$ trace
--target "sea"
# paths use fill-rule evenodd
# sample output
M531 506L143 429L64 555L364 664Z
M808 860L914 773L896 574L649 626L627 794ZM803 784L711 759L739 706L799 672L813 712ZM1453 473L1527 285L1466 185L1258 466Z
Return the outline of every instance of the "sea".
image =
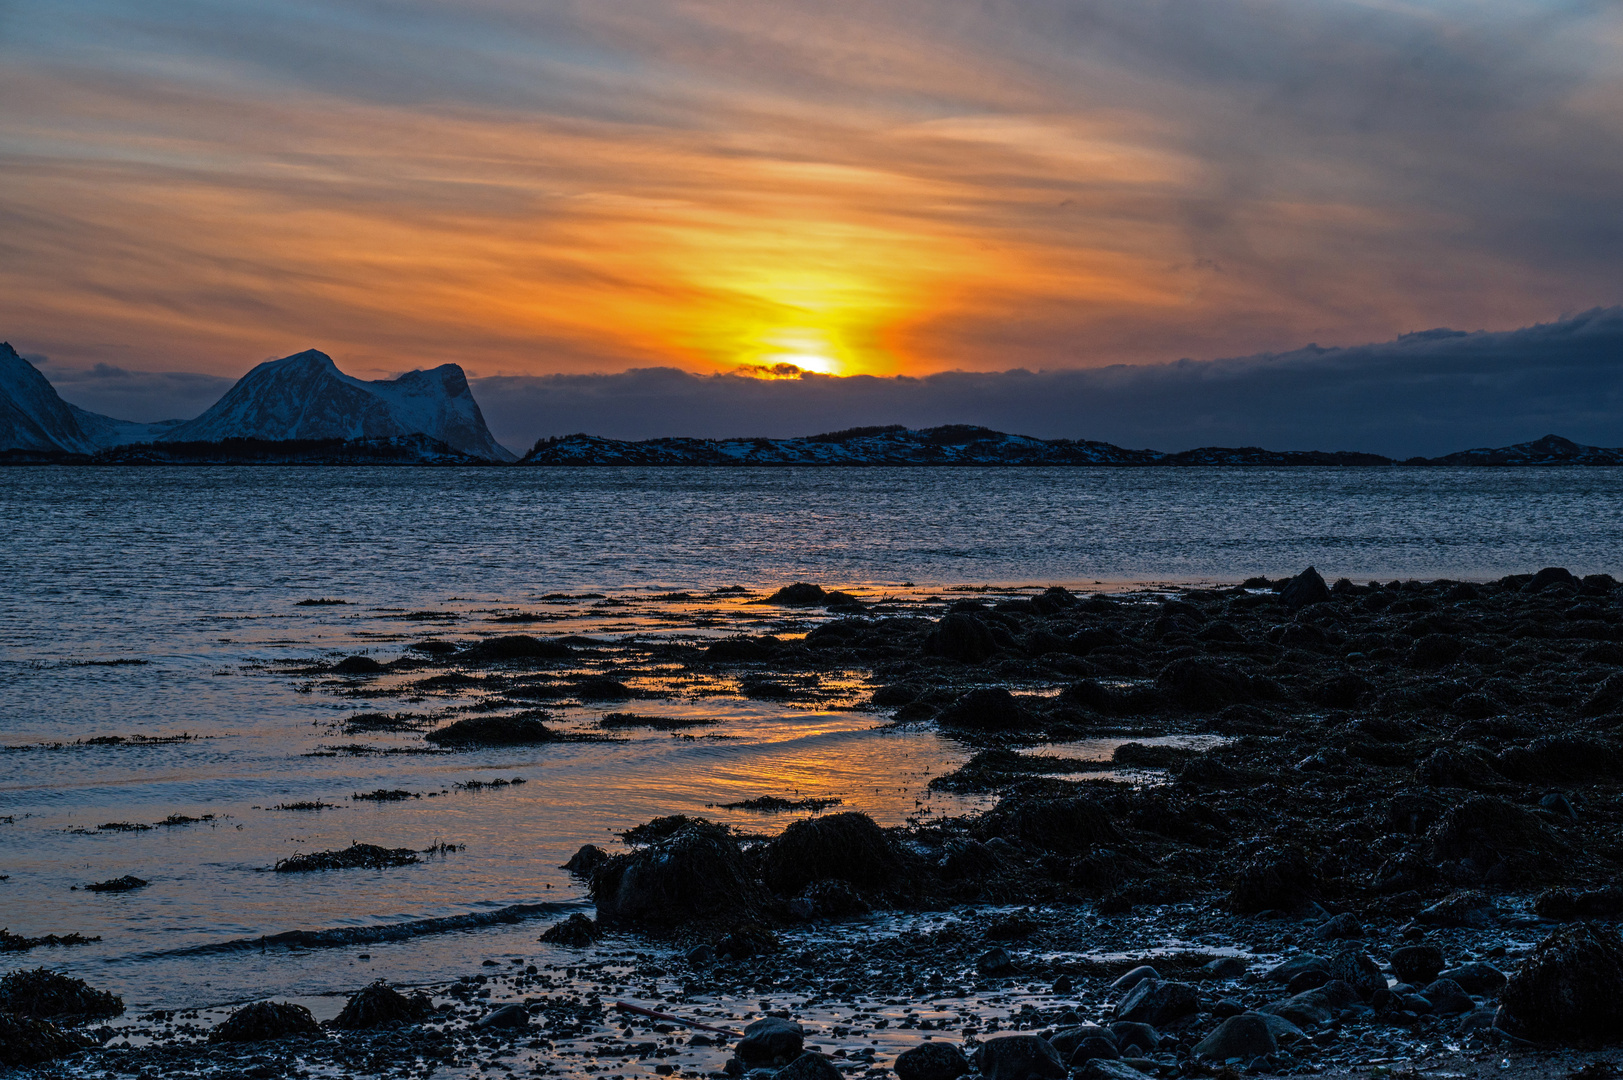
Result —
M459 977L483 956L537 957L539 930L591 902L561 865L586 842L621 851L618 833L657 816L683 812L769 835L808 811L765 813L722 806L763 796L828 799L891 825L972 811L985 803L930 791L928 780L966 761L970 751L927 726L898 725L871 704L871 672L828 672L790 701L751 696L735 679L658 661L657 648L742 633L797 637L833 614L752 603L800 580L927 614L956 597L1018 595L1046 586L1155 595L1183 585L1229 585L1316 568L1328 579L1490 579L1551 565L1623 576L1623 469L1445 468L758 468L18 468L0 469L0 924L16 935L85 934L92 943L0 954L0 972L47 963L123 995L132 1009L198 1008L261 997L338 995L378 977L416 985ZM578 641L580 673L619 679L635 700L544 702L563 728L590 739L532 747L432 753L421 728L483 707L479 680L427 690L409 674L337 675L329 665L351 655L388 662L428 639L458 644L511 632ZM278 861L355 842L413 849L417 863L389 869L277 874ZM96 892L84 887L129 874L148 882L132 892ZM1108 761L1117 739L1063 751ZM650 727L604 725L627 711L661 722Z

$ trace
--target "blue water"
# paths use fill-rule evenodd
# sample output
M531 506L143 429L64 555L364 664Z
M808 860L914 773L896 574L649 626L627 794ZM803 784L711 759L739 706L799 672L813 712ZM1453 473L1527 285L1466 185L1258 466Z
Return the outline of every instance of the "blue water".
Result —
M344 949L210 952L214 946L289 930L388 925L547 903L564 912L585 903L578 885L557 868L574 848L664 812L699 813L769 833L788 819L717 810L708 804L765 794L835 796L890 823L976 805L926 794L927 778L957 765L967 752L930 731L876 731L889 717L864 708L866 672L828 674L814 703L748 701L726 679L675 683L645 665L626 681L674 696L564 712L566 723L587 731L611 709L714 719L689 737L635 728L620 741L442 755L377 751L423 749L419 733L345 735L342 718L367 711L440 713L478 698L417 695L396 678L357 683L293 673L289 664L362 652L389 660L413 640L516 632L688 640L740 631L800 634L822 614L792 614L710 591L736 585L756 596L795 579L923 604L955 587L1065 584L1081 589L1278 576L1314 563L1328 578L1490 578L1559 563L1579 573L1623 572L1623 470L1357 469L759 469L16 469L0 471L0 739L0 891L0 923L19 933L98 933L101 943L0 958L0 968L52 962L86 974L141 1006L193 1005L270 992L322 993L377 975L416 981L464 973L470 954L534 945L540 920ZM409 868L310 875L266 873L276 859L353 840L422 849L439 840L466 846ZM72 887L131 872L152 883L134 894L96 895ZM153 824L174 813L214 820L133 832L102 830L107 823ZM100 736L168 738L153 745L49 746ZM348 798L384 786L420 796L382 806ZM336 803L318 814L267 809L298 799ZM455 785L515 776L526 784L474 792ZM344 599L342 606L297 606L310 598ZM615 674L613 657L583 665Z

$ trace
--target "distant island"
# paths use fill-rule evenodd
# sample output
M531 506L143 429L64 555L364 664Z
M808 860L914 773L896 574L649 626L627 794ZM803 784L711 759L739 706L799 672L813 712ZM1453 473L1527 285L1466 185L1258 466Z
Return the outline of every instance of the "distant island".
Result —
M94 414L65 402L44 376L7 343L0 343L0 465L439 465L752 467L811 466L1504 466L1623 466L1623 450L1585 446L1554 435L1503 448L1466 450L1436 458L1395 459L1371 453L1208 447L1173 453L1127 449L1100 441L1034 438L966 424L913 429L898 425L856 428L797 438L661 438L627 442L583 434L542 439L518 459L491 436L462 369L454 364L369 383L343 374L325 353L310 350L256 366L198 418L142 424Z

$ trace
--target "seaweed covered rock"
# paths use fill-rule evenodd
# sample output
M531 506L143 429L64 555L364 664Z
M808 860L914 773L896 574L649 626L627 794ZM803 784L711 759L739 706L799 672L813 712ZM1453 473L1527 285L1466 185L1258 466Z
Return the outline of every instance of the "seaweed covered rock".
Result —
M1611 1042L1623 1041L1623 940L1615 929L1590 923L1560 928L1534 948L1511 977L1501 996L1507 1026L1516 1033L1535 1040L1570 1043Z
M561 867L577 878L590 879L600 867L610 859L609 854L594 844L585 844Z
M284 1002L261 1001L250 1004L236 1011L209 1032L208 1041L212 1043L239 1043L263 1041L297 1036L320 1037L323 1032L307 1008L296 1004Z
M1331 599L1331 591L1315 567L1310 566L1299 574L1288 580L1280 590L1279 597L1286 607L1293 612L1316 603L1326 602Z
M1305 854L1297 849L1288 849L1256 857L1244 865L1236 876L1229 895L1229 907L1238 914L1253 914L1268 910L1293 910L1316 899L1320 886L1320 874Z
M71 1025L94 1019L117 1017L124 1012L124 1002L118 995L92 988L85 981L42 968L14 971L0 978L0 1011L12 1013L22 1017Z
M825 603L827 594L823 588L815 584L802 582L798 582L781 588L758 603L785 606L818 606Z
M802 919L844 919L862 916L871 913L872 907L849 882L842 880L827 879L814 882L798 897L789 902L790 914Z
M912 1047L898 1055L892 1065L899 1080L956 1080L970 1071L970 1064L960 1048L953 1044L939 1041L929 1041Z
M501 636L474 643L462 650L459 657L474 662L492 662L533 659L563 659L573 655L573 650L562 642L540 639L523 634Z
M881 828L867 815L856 811L797 820L766 845L761 856L762 876L768 886L781 895L794 896L816 881L831 879L846 881L860 890L883 890L893 885L902 869L902 859Z
M1015 843L1062 854L1085 854L1100 845L1120 842L1121 835L1107 811L1092 800L1081 797L1046 797L1018 791L1008 794L980 820L976 830L982 839L999 838Z
M843 1075L828 1057L819 1051L807 1050L777 1072L773 1080L843 1080Z
M338 662L332 669L335 673L349 675L380 673L388 669L383 664L373 658L357 655L352 655Z
M1228 665L1196 657L1184 657L1166 665L1157 676L1156 684L1168 700L1180 707L1191 710L1218 710L1224 707L1249 700L1251 696L1246 678Z
M340 1030L374 1030L409 1026L421 1022L433 1011L427 996L419 993L409 998L391 987L386 982L379 980L367 986L352 996L338 1015L327 1023L329 1027Z
M980 663L991 657L998 649L997 641L984 621L966 613L954 612L944 616L928 634L925 644L926 653L962 663Z
M736 1045L735 1052L738 1058L747 1065L764 1065L779 1062L785 1063L799 1056L803 1048L805 1032L800 1024L787 1019L769 1016L753 1022L744 1028L742 1037Z
M1561 734L1539 737L1524 747L1513 747L1497 755L1496 766L1500 772L1513 779L1530 782L1568 783L1602 779L1616 775L1623 764L1613 744L1595 738L1578 735Z
M1443 969L1444 957L1440 949L1431 944L1415 944L1394 949L1389 958L1393 972L1400 981L1418 986L1423 986L1434 980Z
M17 1068L39 1064L71 1055L83 1048L76 1039L53 1023L0 1010L0 1068Z
M276 873L295 873L350 869L382 869L410 865L419 862L418 853L409 848L389 849L376 845L357 842L345 849L297 854L278 861L273 868Z
M765 899L736 840L724 832L691 826L643 849L609 859L593 877L590 896L596 901L599 924L605 928L628 927L666 931L755 920Z
M1432 857L1442 863L1456 863L1479 879L1505 883L1537 879L1571 857L1571 848L1547 825L1531 812L1496 797L1476 796L1446 810L1429 832Z
M563 945L569 947L582 948L597 942L599 935L598 926L592 919L582 913L577 912L550 927L540 935L539 940L546 943Z
M1030 716L1007 689L982 687L969 691L938 715L937 722L940 727L980 731L996 731L1017 730L1030 723Z
M464 718L444 727L428 733L424 739L440 747L457 748L484 746L509 746L542 744L553 741L557 736L541 719L533 716L479 716Z
M777 638L769 636L755 637L747 635L738 635L717 640L706 648L705 657L707 661L725 663L747 663L768 660L780 651L781 643Z

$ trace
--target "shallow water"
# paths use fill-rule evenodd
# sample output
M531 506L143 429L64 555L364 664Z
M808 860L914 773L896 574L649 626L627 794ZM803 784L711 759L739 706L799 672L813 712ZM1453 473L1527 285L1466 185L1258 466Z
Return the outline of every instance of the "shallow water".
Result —
M1 470L0 745L0 892L0 923L19 933L99 933L100 944L3 957L0 967L63 963L142 1007L204 1004L272 993L325 993L380 975L418 983L462 974L472 953L531 953L546 916L584 905L579 886L556 867L576 848L663 813L700 814L765 833L797 817L722 810L711 805L763 795L837 798L888 823L981 805L926 791L928 778L958 766L969 752L929 730L896 730L865 708L866 673L827 674L805 699L787 703L746 699L727 681L685 680L647 665L627 675L610 647L586 657L580 670L622 677L635 689L675 695L562 710L581 732L613 710L716 722L682 731L617 730L617 740L447 754L381 752L423 749L419 731L346 733L344 718L380 710L440 715L478 700L479 691L422 694L394 675L363 681L297 674L298 666L359 651L390 659L412 641L513 633L589 635L604 642L696 639L741 631L797 635L825 616L750 605L726 585L756 594L802 579L915 605L962 588L1063 583L1082 589L1283 574L1313 562L1328 576L1488 578L1550 564L1616 573L1623 528L1620 470L891 470L13 469ZM412 925L426 919L500 912L519 906L524 921L318 950L242 946L281 931ZM297 875L267 873L278 858L355 841L424 849L439 840L465 846L402 869ZM152 884L130 895L95 894L72 888L132 872ZM1061 757L1109 756L1113 743L1038 748ZM133 831L102 829L115 822L150 826L175 814L213 820ZM54 746L101 736L170 740L144 744ZM382 787L415 796L381 805L349 798ZM314 799L336 804L317 813L268 809ZM525 784L471 791L456 785L517 777Z

